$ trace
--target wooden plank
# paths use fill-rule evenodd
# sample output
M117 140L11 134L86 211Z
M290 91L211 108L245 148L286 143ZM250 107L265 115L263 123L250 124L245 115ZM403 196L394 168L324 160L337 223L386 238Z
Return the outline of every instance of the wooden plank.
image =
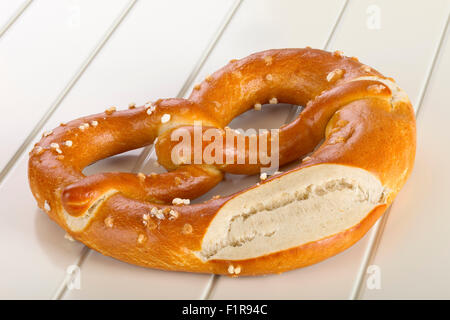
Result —
M439 33L446 21L448 1L435 1L433 7L422 1L376 1L376 8L373 1L363 1L350 1L342 18L342 22L338 25L335 36L331 43L331 50L343 50L346 55L358 57L363 62L376 68L395 78L401 87L405 89L415 104L418 98L434 53L433 49L439 40ZM220 277L213 288L211 297L217 299L341 299L349 297L357 274L366 252L369 248L371 232L350 249L332 258L313 266L297 270L278 276L238 279ZM373 11L381 13L381 24L379 29L373 29L374 24ZM416 23L423 13L427 11L427 25Z
M412 175L391 209L375 258L371 263L380 273L371 272L364 280L362 298L367 299L450 299L450 257L449 252L450 234L447 229L450 224L450 204L448 200L450 189L450 172L447 167L450 161L448 122L450 115L448 104L450 93L446 84L450 76L450 52L449 29L446 36L418 116L417 131L417 149L415 166ZM376 286L378 279L378 274L380 287Z
M0 37L11 25L15 20L20 13L22 7L26 5L27 0L9 0L7 1L0 1Z
M208 0L184 1L170 0L172 1L143 1L139 2L80 80L49 121L47 129L57 125L58 121L71 119L83 115L101 111L113 104L120 109L127 107L130 102L142 104L149 100L167 97L176 97L200 57L235 1L212 1ZM147 299L169 297L176 299L185 298L196 298L208 279L205 275L166 272L136 267L104 256L91 251L81 266L81 290L68 290L63 299ZM122 159L110 159L98 164L94 170L108 171L112 166L118 170L131 171L141 150L135 150Z
M331 50L342 50L346 55L358 57L360 61L369 65L387 76L393 77L396 81L408 94L415 108L422 88L425 82L427 69L431 63L436 45L439 41L440 33L445 23L450 4L447 0L434 1L432 7L427 2L402 0L398 1L381 0L375 1L366 0L362 1L351 1L334 38L331 44ZM426 11L427 23L416 23L422 20ZM379 18L379 27L376 23Z
M325 44L343 5L344 1L312 1L303 0L299 1L285 0L279 1L259 0L244 1L209 58L200 72L194 84L202 80L209 74L224 66L232 59L242 58L256 52L276 48L303 47L309 46L318 48L322 48ZM328 10L322 10L325 5Z
M47 215L38 209L27 184L27 161L23 160L1 188L0 199L4 205L0 217L0 248L6 257L0 265L0 281L2 285L0 296L3 299L46 299L50 298L64 276L67 267L75 262L83 247L80 243L64 240L65 232L49 219Z
M2 149L0 156L0 171L5 166L65 86L73 76L124 7L128 0L110 1L106 0L73 2L69 0L61 1L40 1L32 4L15 23L13 27L5 33L0 42L0 101L1 99L0 111L8 116L0 119L0 142Z
M92 3L84 2L79 5L84 15L79 25L71 29L66 25L68 17L68 1L41 2L25 11L13 29L9 30L0 41L0 86L5 89L0 91L1 111L9 116L1 119L0 139L2 146L1 165L5 163L26 134L37 122L57 92L68 73L74 72L90 49L120 13L126 1L109 2L103 1ZM64 232L39 211L29 191L27 180L27 156L25 153L15 171L4 180L1 186L0 198L5 205L0 220L1 249L9 257L0 266L2 289L0 296L4 298L49 298L64 276L67 267L75 261L82 249L82 245L64 240Z
M134 299L138 300L143 299L194 299L199 296L208 278L205 274L195 274L148 269L124 263L91 250L81 268L81 285L80 290L70 290L64 295L64 299Z

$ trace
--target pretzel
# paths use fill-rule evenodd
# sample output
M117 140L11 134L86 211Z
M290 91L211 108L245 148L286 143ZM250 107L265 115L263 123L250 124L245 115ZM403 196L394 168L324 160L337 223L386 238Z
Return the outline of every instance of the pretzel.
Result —
M29 154L29 183L39 206L71 236L93 249L123 261L146 267L170 270L222 274L233 276L278 273L316 263L348 248L363 236L390 205L411 172L415 155L415 118L409 99L393 80L385 77L375 70L337 52L333 53L307 48L271 50L256 53L240 60L234 60L196 86L188 99L165 99L120 111L111 108L102 113L77 119L46 133ZM217 131L219 140L226 136L228 123L234 118L252 108L258 109L267 102L279 102L306 106L297 118L279 129L279 165L300 160L295 168L282 173L277 173L254 186L233 194L194 204L188 201L205 193L221 181L224 173L249 174L260 172L266 166L259 160L255 163L249 163L251 139L271 138L270 132L245 138L244 149L238 149L236 145L227 146L219 156L242 156L246 161L242 163L208 163L202 158L199 163L176 162L171 156L177 142L170 138L181 131L193 133L196 121L202 122L202 132L209 128ZM81 171L96 160L155 143L158 160L169 172L163 174L101 173L85 177ZM202 152L210 145L211 141L201 145ZM186 160L191 160L196 155L192 152Z

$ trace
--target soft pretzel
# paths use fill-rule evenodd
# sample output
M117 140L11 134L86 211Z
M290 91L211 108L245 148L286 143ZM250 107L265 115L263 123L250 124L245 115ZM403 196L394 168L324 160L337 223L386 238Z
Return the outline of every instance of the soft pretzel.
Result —
M415 117L408 97L393 81L371 68L341 54L307 48L270 50L254 54L241 60L234 60L195 87L189 99L166 99L121 111L111 108L102 113L74 120L46 133L29 154L29 180L32 192L41 208L73 237L99 252L133 264L160 269L235 275L252 275L282 272L312 264L334 255L349 247L363 236L388 207L407 179L413 166L415 151ZM225 137L227 124L240 113L269 102L280 102L307 106L294 121L281 127L279 133L279 165L299 159L304 159L296 168L273 176L252 187L231 195L196 204L189 204L189 200L204 194L222 180L224 173L253 174L265 166L261 163L199 163L195 164L175 163L170 155L176 143L170 137L182 129L191 133L195 121L201 121L203 128L212 128ZM155 142L159 162L170 172L162 174L103 173L85 177L82 169L95 161ZM233 145L223 150L223 155L243 156L247 161L250 155L249 140L263 137L246 137L244 151Z

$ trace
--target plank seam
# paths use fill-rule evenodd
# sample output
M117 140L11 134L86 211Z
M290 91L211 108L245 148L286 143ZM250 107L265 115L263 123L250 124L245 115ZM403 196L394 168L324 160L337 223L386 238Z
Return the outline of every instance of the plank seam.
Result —
M29 6L33 0L27 0L19 6L10 18L0 29L0 39L18 19L22 14Z
M416 113L416 119L419 115L420 111L422 107L422 103L426 94L432 75L435 69L436 64L444 42L445 36L448 31L450 16L450 12L447 16L447 20L445 24L434 56L431 64L427 72L427 76L424 84L420 92L419 96L418 107Z
M325 50L329 49L330 44L332 40L333 39L337 29L340 24L340 23L348 5L349 1L350 0L345 0L345 1L342 7L334 24L323 46L324 51Z
M373 233L370 238L368 246L364 255L351 292L348 300L358 300L362 299L363 293L363 284L366 277L366 272L367 268L374 260L380 244L382 235L384 231L392 206L391 206L373 228ZM429 66L424 84L419 93L419 99L417 104L416 119L417 123L421 108L425 96L431 79L434 72L437 61L440 54L445 37L448 31L450 15L449 13L445 24L441 32L441 35L434 53L431 64Z
M220 276L218 275L210 275L207 283L203 290L199 300L210 300L211 296L213 291L216 286Z

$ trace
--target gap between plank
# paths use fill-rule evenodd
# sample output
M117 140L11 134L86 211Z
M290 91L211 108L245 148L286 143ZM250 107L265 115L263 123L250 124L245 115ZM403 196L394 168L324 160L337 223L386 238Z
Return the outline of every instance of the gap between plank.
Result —
M5 166L0 172L0 186L6 177L38 133L39 133L47 122L73 87L77 82L108 40L125 17L137 1L138 0L130 0L123 10L110 27L100 41L89 55L75 74L60 93L55 100L35 126Z
M10 18L0 29L0 37L2 37L6 32L22 14L28 7L31 3L34 0L26 0L28 1L23 1L25 2L21 4Z
M370 236L368 246L364 255L351 292L348 300L358 300L362 299L363 291L363 284L366 277L366 272L367 268L374 260L389 216L392 206L392 204L389 208L375 225L372 229L372 233ZM448 13L446 22L444 25L442 32L433 56L432 61L428 69L424 84L419 93L419 99L417 104L416 117L416 122L418 121L419 111L421 110L422 104L438 59L446 35L448 30L450 15Z
M66 274L63 280L55 292L51 299L52 300L61 300L61 299L65 294L67 290L67 285L73 280L74 274L66 273ZM86 246L84 246L79 257L73 265L77 266L80 268L83 263L87 258L90 252L90 249Z
M240 6L243 0L236 0L224 19L222 24L212 38L212 40L207 47L188 77L177 95L178 98L182 98L186 95L187 91L194 81L218 42ZM145 148L138 159L133 171L134 172L141 171L144 165L152 156L155 151L154 144ZM217 281L217 275L210 275L207 283L202 292L199 299L201 300L205 300L209 299L210 294Z
M328 47L335 33L345 11L348 4L349 0L345 0L345 1L340 10L333 26L331 29L323 46L323 48L325 51ZM209 280L200 298L202 300L210 300L211 298L212 292L217 283L220 276L218 275L211 275ZM289 123L299 115L303 108L302 106L293 106L289 112L287 117L284 123Z
M197 76L225 30L234 15L241 4L243 0L236 0L224 18L222 23L201 55L176 97L180 98L184 97L187 91ZM142 151L131 172L136 173L140 171L147 161L152 155L154 151L154 145L152 145L147 147ZM70 276L67 274L53 296L53 299L60 300L64 297L67 292L67 285L70 280ZM79 257L74 264L81 268L85 260L86 261L91 249L84 247ZM208 287L215 281L211 278L208 282L206 289L206 295L208 291ZM205 294L205 289L203 295Z

